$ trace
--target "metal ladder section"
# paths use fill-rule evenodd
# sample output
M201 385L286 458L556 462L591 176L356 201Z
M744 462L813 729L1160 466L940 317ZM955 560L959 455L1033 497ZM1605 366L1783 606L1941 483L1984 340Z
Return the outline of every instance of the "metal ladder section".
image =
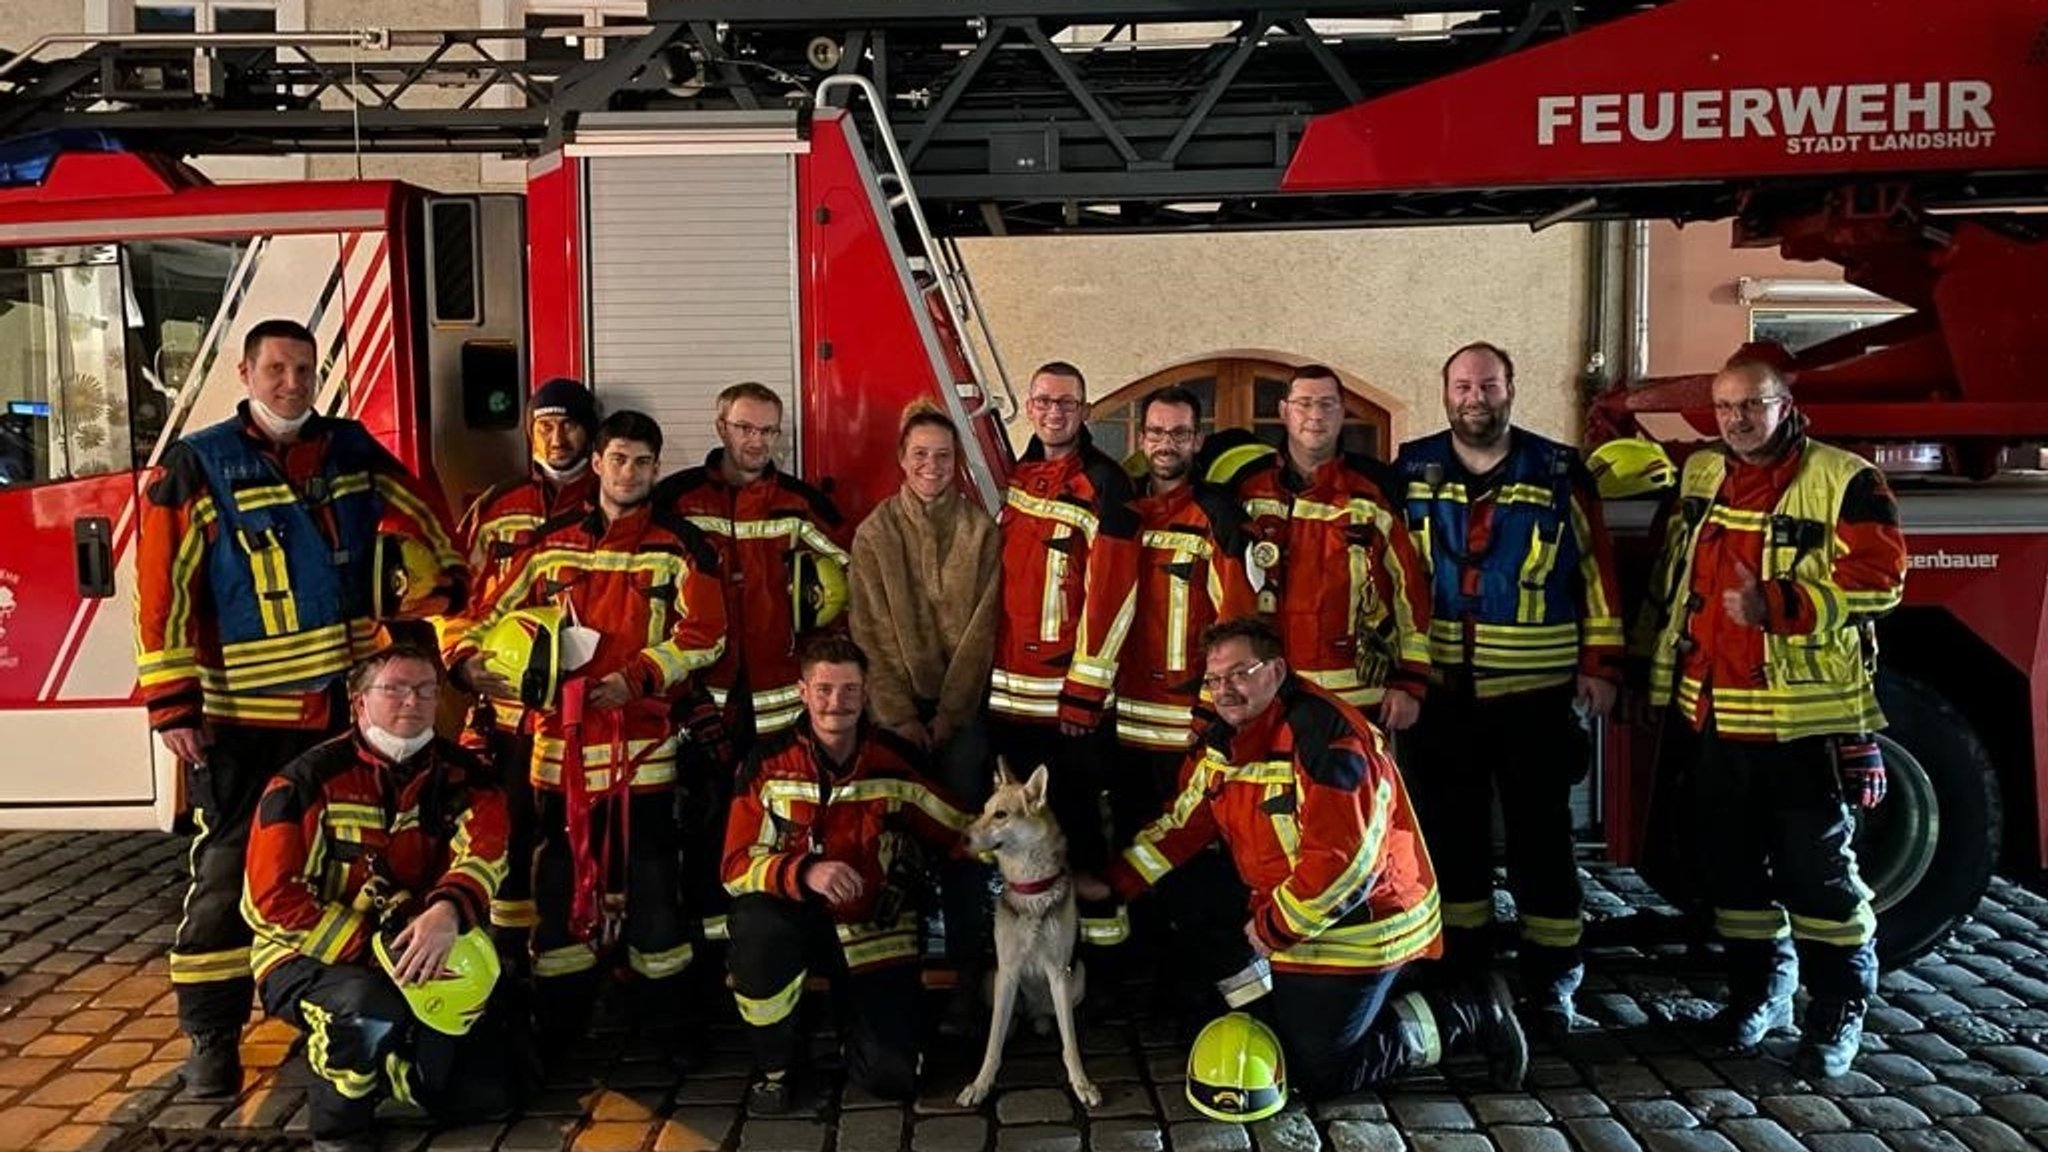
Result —
M833 106L828 98L841 89L863 96L885 167L877 166L876 179L889 215L881 222L906 263L920 295L914 304L927 310L919 325L933 339L952 342L965 369L965 380L954 370L950 388L942 379L940 389L950 415L961 429L969 474L991 512L1000 507L1004 478L996 466L998 454L1006 465L1009 458L1006 422L1016 416L1021 406L955 240L935 236L911 185L908 167L899 148L878 90L867 77L842 73L821 80L813 93L817 107L839 106L854 114L854 100ZM935 303L941 306L948 331L926 326ZM951 365L944 346L935 349L934 366ZM983 363L983 347L994 368L993 378ZM970 321L979 334L979 347L968 331ZM905 221L913 248L904 246Z

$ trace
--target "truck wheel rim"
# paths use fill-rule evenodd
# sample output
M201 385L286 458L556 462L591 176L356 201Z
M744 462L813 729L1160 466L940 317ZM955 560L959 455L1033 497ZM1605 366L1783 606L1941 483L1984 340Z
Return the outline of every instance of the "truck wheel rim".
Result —
M1940 837L1939 805L1931 777L1916 756L1886 735L1877 736L1887 772L1887 797L1873 813L1856 808L1857 830L1854 841L1861 876L1873 892L1873 907L1879 915L1900 902L1918 886L1932 868Z

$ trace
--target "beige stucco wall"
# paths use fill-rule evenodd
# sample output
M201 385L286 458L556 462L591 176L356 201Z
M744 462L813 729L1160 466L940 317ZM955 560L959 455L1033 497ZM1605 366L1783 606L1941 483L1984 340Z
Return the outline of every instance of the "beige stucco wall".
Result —
M1325 362L1392 414L1397 441L1433 431L1441 424L1438 369L1448 352L1471 339L1490 339L1515 355L1518 371L1517 421L1537 431L1576 441L1581 410L1577 381L1584 364L1590 243L1586 228L1450 227L1191 235L1059 236L964 241L961 246L1003 355L1021 392L1033 364L1064 358L1083 368L1097 397L1172 365L1223 355L1256 355L1293 363ZM1029 435L1020 418L1012 432L1019 441Z

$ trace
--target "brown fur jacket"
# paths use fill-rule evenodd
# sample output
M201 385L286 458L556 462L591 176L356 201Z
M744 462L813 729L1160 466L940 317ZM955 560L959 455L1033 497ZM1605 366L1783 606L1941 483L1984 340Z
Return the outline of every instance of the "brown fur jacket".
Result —
M869 657L868 693L870 710L877 723L889 728L920 718L919 702L932 707L956 732L977 713L987 694L1000 607L1000 538L994 518L957 489L928 506L908 491L901 490L877 507L855 532L853 551L850 618L851 633Z

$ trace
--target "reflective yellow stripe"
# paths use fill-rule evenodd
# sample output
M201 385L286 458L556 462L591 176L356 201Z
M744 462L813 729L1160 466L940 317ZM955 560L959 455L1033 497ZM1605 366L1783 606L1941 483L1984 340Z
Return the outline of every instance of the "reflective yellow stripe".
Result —
M397 1052L393 1052L387 1055L385 1062L385 1077L394 1099L404 1104L417 1106L418 1102L415 1097L411 1081L412 1063Z
M208 695L203 702L203 713L207 718L234 721L263 722L297 721L303 712L299 697L228 696Z
M1316 670L1295 668L1299 675L1355 707L1363 707L1379 703L1384 695L1384 685L1362 685L1355 669ZM1426 654L1427 637L1417 637L1425 647Z
M678 947L662 951L647 953L628 947L628 965L631 970L649 979L660 979L673 976L685 970L693 959L693 947L687 942Z
M1795 938L1848 947L1862 946L1873 938L1876 930L1876 919L1874 911L1868 901L1860 901L1852 920L1840 921L1794 915L1790 917L1790 933Z
M217 511L209 495L201 495L192 506L190 527L178 544L173 560L169 603L166 614L164 637L166 643L174 643L185 638L190 627L192 604L188 591L206 556L207 536L206 528L217 520Z
M1467 930L1487 927L1493 920L1493 902L1489 900L1444 902L1442 906L1442 918L1445 926L1452 929Z
M531 899L520 900L492 899L488 915L493 926L513 929L532 928L537 924L537 904Z
M1127 911L1119 904L1112 915L1097 917L1081 917L1078 922L1078 935L1082 942L1098 946L1113 946L1121 944L1129 938L1130 926Z
M378 1078L376 1071L334 1067L332 1061L331 1014L312 1000L302 1000L299 1005L300 1015L309 1025L306 1052L308 1065L319 1076L333 1085L338 1093L348 1099L365 1099L375 1091Z
M1525 913L1522 917L1521 936L1532 945L1557 948L1575 947L1580 943L1582 935L1582 921L1577 918L1553 918L1530 915Z
M1415 958L1440 937L1442 929L1438 891L1432 887L1415 907L1384 920L1361 925L1332 928L1277 953L1272 958L1276 965L1292 964L1325 967L1385 968Z
M1012 486L1006 490L1006 502L1024 514L1052 521L1072 531L1080 531L1091 544L1097 531L1099 521L1095 514L1079 505L1060 500L1039 498Z
M704 939L708 942L719 942L729 940L729 926L727 917L721 914L703 918L701 925L701 931Z
M1729 939L1764 940L1784 939L1790 935L1790 927L1783 909L1752 910L1715 908L1714 912L1716 934Z
M1046 567L1041 593L1040 640L1044 642L1057 642L1062 637L1066 623L1066 605L1064 593L1070 559L1062 549L1048 547L1046 558ZM1069 525L1062 524L1053 526L1051 540L1055 542L1070 538L1074 531Z
M1392 1006L1405 1032L1413 1037L1419 1057L1418 1064L1422 1067L1432 1067L1439 1063L1443 1056L1441 1038L1433 1013L1421 992L1409 992L1397 998Z
M246 533L236 533L237 539L247 557L257 604L267 635L273 637L293 635L299 631L298 616L284 549L280 540L273 536L258 538Z
M246 979L251 975L250 948L243 947L233 949L202 953L170 953L169 958L170 977L174 984L201 984Z
M578 944L553 949L541 950L535 953L533 961L534 972L537 977L544 978L566 976L594 970L597 965L597 957L589 946Z
M767 1027L780 1022L791 1014L800 1000L808 971L800 969L792 980L781 990L765 998L750 998L736 991L733 996L740 1014L746 1024L756 1027Z

